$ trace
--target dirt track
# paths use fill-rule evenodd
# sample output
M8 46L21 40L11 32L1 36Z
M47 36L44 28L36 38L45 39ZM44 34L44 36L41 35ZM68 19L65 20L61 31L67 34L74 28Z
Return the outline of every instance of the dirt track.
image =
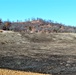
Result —
M69 75L76 74L76 34L72 33L62 33L46 34L47 35L43 34L29 34L21 33L21 36L20 34L16 32L17 33L0 33L0 67L2 68L6 68L18 70L22 70L26 71L37 72L51 74L51 73L55 75L59 75L60 73L60 75L69 74Z

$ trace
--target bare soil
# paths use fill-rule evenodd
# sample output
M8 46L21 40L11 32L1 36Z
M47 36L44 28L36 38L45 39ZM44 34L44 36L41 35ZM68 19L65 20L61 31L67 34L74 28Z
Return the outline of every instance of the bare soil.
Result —
M28 72L22 71L18 71L6 69L0 69L0 75L50 75L48 74L44 74L38 73Z
M76 75L76 34L74 33L52 33L48 34L42 33L44 34L38 33L31 34L29 33L22 33L24 32L20 33L16 32L8 33L8 32L6 33L0 33L0 68L10 69L24 71L36 72L49 74L58 75Z

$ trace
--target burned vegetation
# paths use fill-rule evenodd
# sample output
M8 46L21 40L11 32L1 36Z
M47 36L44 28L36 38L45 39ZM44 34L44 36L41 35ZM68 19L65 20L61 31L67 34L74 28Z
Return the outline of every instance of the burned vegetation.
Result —
M3 22L0 18L0 29L5 30L9 30L22 32L26 32L29 33L27 32L34 33L75 33L76 31L76 27L67 26L63 24L54 22L50 20L47 21L40 18L36 18L38 19L34 19L30 20L32 21L28 20L24 22L18 22L20 21L15 22L5 21Z

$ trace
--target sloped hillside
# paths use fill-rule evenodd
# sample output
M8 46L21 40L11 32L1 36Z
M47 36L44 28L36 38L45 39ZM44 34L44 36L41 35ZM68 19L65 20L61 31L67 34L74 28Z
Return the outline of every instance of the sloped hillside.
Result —
M2 31L4 32L0 32L0 68L12 69L17 70L29 71L34 72L46 73L51 74L69 74L76 73L76 34L74 33L52 33L48 34L42 33L44 34L40 33L33 33L35 34L21 32L19 33L20 32L8 31Z
M36 33L66 33L64 32L71 33L76 33L76 27L72 27L72 26L65 25L61 23L54 22L50 20L44 20L40 18L36 18L38 19L34 19L30 21L30 20L23 22L18 22L20 21L14 22L6 21L2 22L4 21L0 20L0 29L7 30L11 30L21 32L23 31L29 33L27 32Z

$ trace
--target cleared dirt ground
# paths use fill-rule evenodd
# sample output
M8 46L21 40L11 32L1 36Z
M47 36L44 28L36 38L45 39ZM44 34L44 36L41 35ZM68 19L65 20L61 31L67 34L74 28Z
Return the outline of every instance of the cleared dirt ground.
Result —
M43 73L55 75L76 75L76 34L74 33L52 33L48 34L42 33L44 34L38 33L30 34L29 32L28 34L26 33L10 32L6 32L4 33L0 33L0 68L4 68L8 69L27 71L34 72Z

